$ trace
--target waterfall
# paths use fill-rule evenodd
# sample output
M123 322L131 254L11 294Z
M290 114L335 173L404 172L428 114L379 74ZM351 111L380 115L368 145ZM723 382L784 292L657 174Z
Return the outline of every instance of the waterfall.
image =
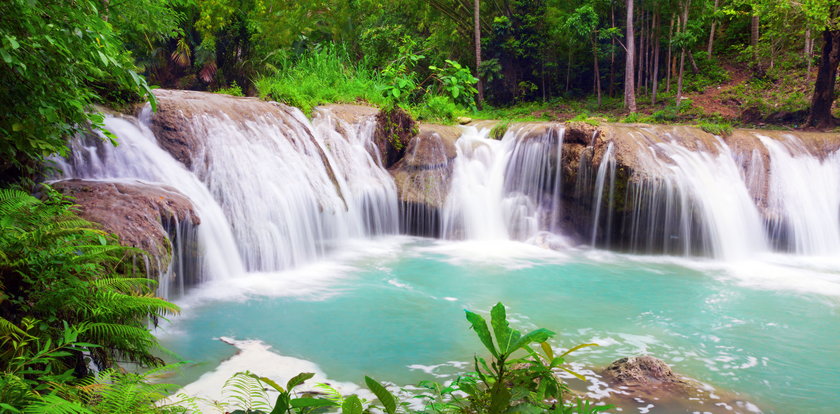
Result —
M118 137L119 146L114 146L105 141L90 137L80 137L70 141L71 153L68 158L56 160L65 178L77 178L91 180L125 181L137 180L168 185L178 190L192 201L201 223L197 228L195 237L199 246L200 268L194 272L201 278L224 278L242 274L244 269L229 223L221 208L203 183L168 153L158 146L154 136L146 125L134 119L108 116L105 120L105 127ZM170 233L185 241L190 239L189 234L192 230L184 227L182 223L174 223L170 226ZM177 243L173 265L185 267L190 259L176 255L179 251L183 253L187 243ZM182 267L180 275L186 274Z
M201 220L197 236L202 264L199 273L205 278L225 278L251 271L275 271L310 261L327 253L333 245L351 238L397 233L398 228L398 210L395 184L374 154L372 140L375 123L373 116L358 123L345 122L326 109L319 110L312 123L298 110L290 110L290 117L279 117L272 113L257 116L254 121L234 122L223 113L197 115L188 128L202 144L194 152L190 170L159 146L150 128L151 114L147 106L138 118L107 116L105 126L118 137L119 147L97 139L77 138L71 144L72 150L67 159L57 160L64 177L92 180L138 180L172 186L192 201ZM197 253L187 245L190 231L181 223L166 223L171 236L185 243L174 243L175 253ZM190 266L187 261L175 259L172 266Z
M327 111L319 112L314 127L298 109L292 109L282 112L267 111L252 118L235 121L223 114L207 113L190 119L191 127L202 143L202 153L193 154L192 168L219 202L232 225L239 249L249 271L275 271L304 263L324 255L329 248L343 240L375 234L396 232L396 192L393 182L369 154L367 146L373 132L372 123L359 129L344 125L345 136L339 135L334 126L340 121Z
M202 223L198 227L173 219L163 225L173 241L174 259L165 273L182 276L161 285L161 290L183 292L186 274L218 279L250 272L274 272L318 259L349 240L406 232L407 222L447 239L516 240L558 246L555 240L575 239L590 246L644 254L696 255L736 261L779 249L802 255L836 255L840 250L840 150L815 156L814 147L790 134L739 132L739 139L726 140L686 127L647 127L616 125L576 128L554 123L513 124L501 140L489 139L487 129L465 125L453 151L438 137L417 135L406 152L401 200L397 199L396 170L386 171L374 142L375 111L361 111L350 118L339 110L318 107L311 121L295 108L248 99L202 97L189 101L173 100L169 111L184 111L178 121L164 126L190 138L187 145L167 135L147 106L138 117L106 116L105 126L119 138L117 148L91 137L73 139L71 155L58 161L65 178L141 182L171 186L191 200ZM430 160L446 160L445 168L431 168Z
M756 134L768 151L770 159L768 202L768 209L775 213L772 219L771 226L776 234L785 234L787 241L786 249L803 255L822 255L826 256L840 254L840 151L829 155L822 160L810 154L801 141L792 135L787 135L785 141L777 141L764 135Z
M489 139L487 129L479 131L476 127L466 127L463 134L456 144L458 153L454 167L452 188L444 206L442 232L447 238L529 240L542 231L551 231L559 213L560 179L559 161L562 153L563 126L546 128L542 125L525 125L511 128L500 141Z
M681 246L683 254L697 253L723 259L740 259L769 250L761 216L750 194L740 168L728 146L718 139L716 148L707 150L693 150L673 141L660 143L653 146L648 154L650 163L656 167L657 175L652 181L639 186L636 196L639 200L637 206L645 206L636 211L631 222L632 232L636 237L634 250L644 251L643 245L657 239L661 240L662 248ZM660 223L661 234L643 233L646 227L650 229L658 228L651 222Z

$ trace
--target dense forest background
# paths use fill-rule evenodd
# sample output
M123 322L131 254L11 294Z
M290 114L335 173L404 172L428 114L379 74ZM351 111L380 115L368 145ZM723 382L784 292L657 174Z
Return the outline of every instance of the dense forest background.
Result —
M504 118L529 117L559 119L600 114L612 121L639 110L629 121L672 122L701 117L717 122L805 124L825 128L835 125L831 113L837 64L840 59L840 3L836 0L777 1L773 0L483 0L348 0L279 1L275 0L86 0L58 1L11 0L0 5L4 18L0 26L0 78L4 87L0 125L2 170L27 171L44 154L64 151L63 138L100 121L88 108L93 103L121 106L151 95L148 85L261 96L301 107L306 112L317 104L339 101L363 101L384 106L396 104L408 109L419 119L451 121L458 115Z

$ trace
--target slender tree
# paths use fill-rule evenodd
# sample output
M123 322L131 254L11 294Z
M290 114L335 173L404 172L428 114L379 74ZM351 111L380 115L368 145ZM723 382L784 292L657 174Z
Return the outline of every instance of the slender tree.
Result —
M717 11L719 4L719 0L715 0L712 13L712 19L709 38L707 46L707 53L710 58L712 55L717 21L714 15Z
M474 0L474 36L475 50L476 72L476 78L478 79L477 86L477 102L479 109L482 106L484 98L484 88L480 73L481 57L481 40L480 17L480 0Z
M635 50L635 36L633 23L634 7L634 0L627 0L627 27L626 40L627 38L626 53L625 80L624 103L626 108L632 113L637 111L635 95L634 72Z

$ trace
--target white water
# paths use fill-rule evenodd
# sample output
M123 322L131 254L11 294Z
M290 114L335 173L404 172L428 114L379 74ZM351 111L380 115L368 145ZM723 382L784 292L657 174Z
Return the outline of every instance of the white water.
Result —
M80 138L71 142L72 155L66 160L57 160L65 178L76 178L92 180L119 180L130 181L137 180L168 185L176 189L189 198L201 220L201 225L197 226L200 249L199 255L202 267L199 272L203 279L225 278L242 274L244 270L229 223L218 204L203 183L168 153L158 146L154 136L146 125L133 120L106 116L105 126L119 138L119 146L113 146L105 142L88 140Z
M486 240L532 240L542 231L551 230L550 224L555 222L559 204L559 169L554 168L561 156L563 129L559 126L543 136L526 140L522 139L534 130L533 126L514 127L499 141L488 138L489 130L466 126L463 134L456 143L458 155L456 159L451 190L443 210L443 234L448 238L456 238Z
M396 187L388 174L370 154L374 123L372 118L357 125L350 125L324 110L320 111L312 124L296 109L289 118L265 117L256 122L237 124L223 116L204 115L193 120L192 130L202 134L198 139L203 145L203 152L194 155L192 172L159 146L148 125L150 113L147 107L141 116L141 121L131 118L106 117L106 127L118 136L119 146L115 147L100 141L77 139L72 143L72 154L67 160L57 160L65 178L96 180L138 180L169 185L187 196L193 203L202 223L198 226L202 279L224 279L252 271L273 271L311 261L325 254L331 246L349 239L397 232L398 220ZM339 123L344 135L335 131Z
M735 162L733 155L727 146L720 140L717 155L703 151L693 151L676 143L668 143L658 144L652 154L667 188L666 193L681 193L679 211L680 233L685 236L691 234L691 214L697 214L704 229L705 239L704 251L719 259L742 259L769 250L761 217L743 179L740 168ZM673 213L667 210L664 217L671 217Z
M249 271L274 271L305 263L325 254L331 246L343 240L376 234L397 232L396 190L392 181L366 150L373 131L372 122L360 129L347 126L348 137L339 136L331 126L340 121L322 111L313 126L298 109L292 109L283 117L267 113L252 121L233 122L225 116L205 115L192 119L192 131L201 131L198 139L203 142L206 153L193 155L193 169L219 201L233 227L240 252Z
M624 232L626 249L637 252L708 256L727 261L750 259L771 252L773 243L801 255L830 255L840 253L840 153L831 154L822 160L812 155L796 137L788 135L786 143L759 136L769 155L767 163L758 148L744 155L736 153L719 137L711 150L690 149L680 142L681 137L671 136L666 140L647 146L639 155L649 174L622 193L616 193L616 169L615 150L609 142L599 165L581 165L575 190L591 202L588 240L593 245L610 248L615 233ZM562 129L549 129L540 137L528 136L535 126L522 126L507 133L501 142L489 139L485 130L467 127L458 141L452 188L443 211L442 234L451 239L496 240L530 240L541 244L546 234L562 238L559 221L563 211L561 192ZM621 198L631 209L623 220L612 208ZM627 130L645 140L646 130Z
M757 135L769 151L771 160L768 203L771 210L779 213L779 220L773 224L787 229L789 249L799 254L828 256L840 254L840 152L832 154L824 160L809 155L801 142L792 136L785 142L776 141L766 136Z

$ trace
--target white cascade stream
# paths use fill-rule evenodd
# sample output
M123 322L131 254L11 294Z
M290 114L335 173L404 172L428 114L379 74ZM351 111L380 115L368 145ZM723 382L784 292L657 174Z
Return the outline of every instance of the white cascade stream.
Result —
M777 214L777 218L773 224L786 230L788 248L795 253L805 255L828 256L840 254L840 152L836 152L821 160L809 154L800 140L790 135L784 143L762 135L757 135L769 152L771 159L768 184L768 208Z
M191 172L158 145L152 132L145 124L134 119L106 117L105 127L118 137L119 146L112 146L106 141L77 138L71 142L71 156L65 160L55 160L66 178L76 178L89 180L128 181L138 180L153 183L161 183L175 188L191 200L202 224L197 226L201 263L199 274L206 278L224 278L243 274L244 268L229 223L222 209L202 182Z
M169 185L191 199L202 222L199 227L200 256L204 262L202 273L204 279L231 277L249 271L275 271L311 261L327 253L333 246L349 239L396 233L398 228L398 213L396 188L388 173L371 154L374 117L357 124L345 122L326 110L320 110L311 124L296 108L289 119L266 115L255 122L233 123L225 116L198 115L190 127L203 144L203 153L195 154L192 172L160 147L149 127L150 111L147 107L138 120L128 117L106 117L105 126L118 137L119 146L82 139L74 140L70 158L58 161L65 178L96 180L138 180Z

